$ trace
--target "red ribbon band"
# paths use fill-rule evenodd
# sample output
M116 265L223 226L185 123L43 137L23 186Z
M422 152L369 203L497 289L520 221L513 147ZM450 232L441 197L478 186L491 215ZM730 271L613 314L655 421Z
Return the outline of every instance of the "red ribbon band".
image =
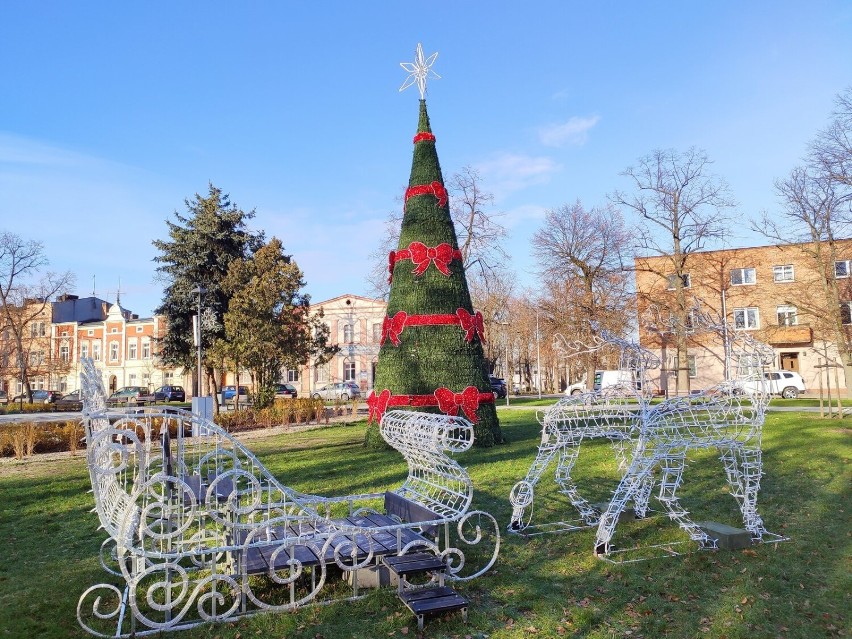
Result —
M436 314L410 315L401 310L392 316L386 316L383 321L382 334L380 342L382 345L388 339L397 347L400 343L400 336L406 326L459 325L465 332L465 340L470 343L477 334L482 343L485 343L484 334L484 323L482 314L478 311L472 314L464 308L458 308L455 314Z
M437 406L442 412L453 416L458 415L460 410L464 412L468 420L475 424L478 423L477 411L480 403L493 403L495 396L492 391L485 392L479 391L475 386L468 386L461 393L456 393L445 387L437 388L433 394L421 395L393 395L387 388L378 393L373 389L367 400L370 421L380 421L384 413L388 408L398 406L424 407L429 406Z
M415 135L413 139L413 143L415 144L421 141L428 141L435 142L436 138L432 133L428 132L420 132Z
M433 195L438 201L438 206L445 206L448 201L448 195L443 183L434 180L431 184L418 185L410 187L406 190L404 199L406 203L412 197L422 195Z

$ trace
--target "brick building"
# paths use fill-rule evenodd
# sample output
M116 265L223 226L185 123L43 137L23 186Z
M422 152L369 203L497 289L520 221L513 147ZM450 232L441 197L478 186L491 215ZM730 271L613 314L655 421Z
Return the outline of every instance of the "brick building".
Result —
M832 248L826 243L752 247L693 253L686 257L683 280L686 295L727 320L737 330L751 331L755 338L771 345L777 356L773 367L800 372L809 390L817 391L820 384L835 386L835 374L841 389L845 389L845 378L838 351L838 334L849 341L852 327L852 240L838 240ZM673 303L676 285L670 256L635 258L640 343L661 355L662 368L657 379L652 379L663 392L673 392L677 361L673 338L651 330L644 320L652 315L648 310L655 305L663 308ZM697 336L690 339L688 368L691 388L704 388L725 378L726 361L722 340ZM840 306L830 303L827 299L836 299Z
M10 398L25 391L21 376L21 357L26 363L26 368L32 390L53 390L51 384L67 375L68 364L52 357L51 338L51 304L42 299L28 299L19 307L13 307L12 312L16 316L15 325L23 325L20 354L12 326L6 323L7 319L4 314L0 326L0 389L5 390Z
M157 339L165 333L164 319L160 317L141 318L120 306L93 296L84 298L66 294L47 304L43 313L28 325L27 334L33 337L27 342L31 388L69 392L79 388L80 358L91 357L103 374L104 386L111 392L124 386L143 386L152 390L164 384L177 384L186 386L183 370L163 366L157 355ZM6 330L0 336L0 382L10 395L20 393L22 388L19 372L14 364L17 359L16 350L10 350Z

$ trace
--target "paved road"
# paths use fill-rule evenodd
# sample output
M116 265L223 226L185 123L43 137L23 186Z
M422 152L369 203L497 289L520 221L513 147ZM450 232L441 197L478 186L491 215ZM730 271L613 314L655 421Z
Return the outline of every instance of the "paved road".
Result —
M29 413L5 415L0 415L0 424L16 423L33 421L38 422L59 422L72 420L81 418L81 414L78 410L77 412L59 412L37 413Z

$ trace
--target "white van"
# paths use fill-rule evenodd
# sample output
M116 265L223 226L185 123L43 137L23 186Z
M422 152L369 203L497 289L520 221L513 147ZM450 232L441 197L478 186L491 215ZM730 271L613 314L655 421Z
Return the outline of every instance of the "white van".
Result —
M620 387L635 392L641 389L641 384L636 378L635 371L623 369L621 370L596 370L593 385L593 390L597 392L611 388Z

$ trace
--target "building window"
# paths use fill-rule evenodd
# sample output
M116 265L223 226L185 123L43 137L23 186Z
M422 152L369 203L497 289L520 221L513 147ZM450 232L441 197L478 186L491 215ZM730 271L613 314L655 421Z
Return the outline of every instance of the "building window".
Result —
M151 385L150 380L150 373L143 373L142 377L143 385L144 386L150 388Z
M696 356L687 354L688 378L697 378L697 371ZM676 373L679 367L679 359L677 355L670 356L669 365L669 370Z
M137 360L137 344L134 338L128 345L128 359L133 360Z
M136 374L131 372L128 376L128 385L132 386L136 386Z
M779 326L792 326L797 325L797 307L790 305L777 306L777 317Z
M355 361L345 361L344 364L344 376L343 374L344 381L355 381Z
M62 337L67 337L68 335L67 331L62 331L61 334Z
M116 327L112 327L110 331L112 333L116 333L118 332L118 328Z
M67 381L67 377L63 376L59 378L59 391L63 393L66 393L68 388Z
M142 333L143 331L143 326L137 326L136 329L136 333Z
M59 350L59 354L61 362L65 363L69 362L70 358L70 350L68 345L61 345Z
M844 325L852 324L852 302L847 301L840 304L840 310L841 320Z
M163 373L163 379L164 385L172 385L173 383L174 373L170 371L168 371Z
M299 382L300 375L298 369L289 369L287 372L287 382Z
M379 323L374 323L372 326L373 343L380 343L381 341L383 329L383 324Z
M324 383L329 381L330 375L330 363L320 366L315 369L315 383Z
M151 344L149 340L145 339L142 343L142 359L146 360L151 358Z
M110 344L110 362L114 362L118 361L118 357L119 347L117 342L113 341Z
M94 342L92 345L92 359L95 361L101 361L101 346L100 342Z
M839 261L835 261L835 278L845 278L849 277L850 271L852 268L850 268L850 260L843 260Z
M354 330L354 326L350 323L346 323L343 328L343 343L351 343L355 340L353 338Z
M94 329L88 329L87 331L87 335L89 336L93 336L94 334Z
M33 367L42 365L44 362L44 355L43 351L37 350L35 351L31 351L29 355L29 360L30 366L34 366Z
M794 269L793 265L780 265L776 266L773 266L773 278L774 282L790 282L794 281Z
M88 342L82 342L80 348L80 352L81 358L88 358L89 348Z
M756 283L756 272L754 268L731 269L731 285L751 285Z
M748 307L746 308L734 308L734 323L736 329L759 329L759 309L755 307Z
M668 290L675 290L678 276L675 274L671 274L667 276ZM691 288L691 277L689 273L681 275L681 280L684 288Z
M31 337L43 337L46 335L45 328L45 322L33 322L31 325Z

